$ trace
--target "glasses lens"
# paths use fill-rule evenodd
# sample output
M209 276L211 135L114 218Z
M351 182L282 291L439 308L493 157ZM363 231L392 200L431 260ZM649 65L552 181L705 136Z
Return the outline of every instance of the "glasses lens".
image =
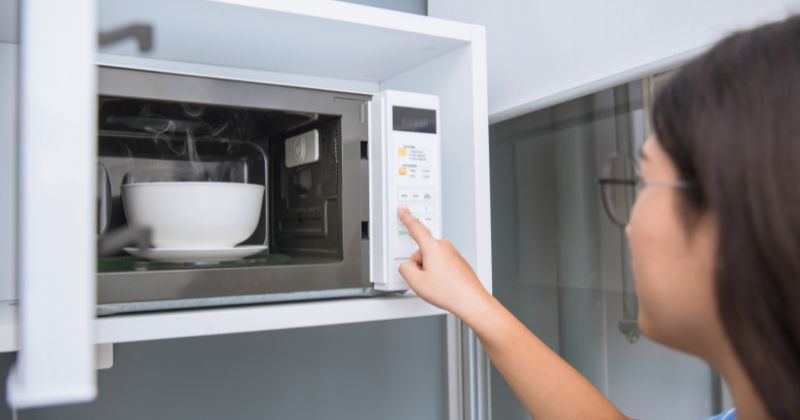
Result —
M615 155L608 162L606 166L604 175L605 181L602 188L604 205L611 219L616 223L623 226L628 223L630 216L630 212L636 196L637 180L635 162L631 158L619 155Z

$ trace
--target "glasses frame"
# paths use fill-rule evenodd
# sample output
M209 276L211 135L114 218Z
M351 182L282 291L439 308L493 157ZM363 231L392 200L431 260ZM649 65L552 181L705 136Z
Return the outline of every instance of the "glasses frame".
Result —
M610 221L616 225L624 228L629 221L630 209L628 212L628 220L623 220L619 218L612 209L605 189L613 185L628 185L634 187L634 198L629 207L632 209L640 190L646 187L659 187L666 188L687 189L694 188L694 184L690 182L682 180L669 181L663 180L646 180L639 176L639 168L638 163L632 156L616 153L609 156L604 165L603 176L597 179L602 204L605 212ZM633 167L633 178L620 178L611 176L611 167L615 159L623 159L631 162Z

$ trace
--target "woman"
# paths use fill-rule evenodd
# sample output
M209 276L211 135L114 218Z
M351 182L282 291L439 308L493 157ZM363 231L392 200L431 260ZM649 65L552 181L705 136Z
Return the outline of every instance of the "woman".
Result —
M800 419L800 199L800 16L732 35L679 71L658 94L653 109L654 135L646 140L640 152L640 189L625 230L630 243L637 294L640 300L638 321L642 332L653 340L704 359L723 377L731 390L737 410L718 417L746 419ZM581 375L544 344L484 289L472 269L447 240L437 240L403 207L398 212L421 249L399 269L411 288L427 301L457 315L475 331L492 361L532 416L538 419L617 419L625 416Z

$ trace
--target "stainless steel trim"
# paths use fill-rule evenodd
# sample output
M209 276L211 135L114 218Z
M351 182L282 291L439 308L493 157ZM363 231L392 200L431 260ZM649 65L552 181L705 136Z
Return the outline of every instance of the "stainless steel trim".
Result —
M487 420L491 418L490 401L489 362L475 333L467 327L463 326L468 344L465 349L468 357L464 359L469 361L469 365L464 367L468 374L464 377L468 379L466 388L470 391L465 402L469 405L469 410L464 417L473 420Z
M448 374L449 396L449 419L487 420L491 419L490 372L490 363L475 333L460 320L449 314L447 323L448 343Z
M459 420L463 419L464 409L464 401L462 389L463 381L462 375L463 373L461 330L461 321L452 314L446 314L446 329L447 351L446 356L448 375L448 420Z

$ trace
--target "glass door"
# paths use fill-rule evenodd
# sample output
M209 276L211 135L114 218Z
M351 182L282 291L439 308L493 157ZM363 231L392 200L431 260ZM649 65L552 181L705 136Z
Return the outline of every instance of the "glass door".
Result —
M640 336L636 321L637 301L633 286L627 242L622 228L610 222L603 211L598 183L609 155L620 154L634 158L649 129L646 116L654 81L660 77L628 83L494 125L490 128L494 294L537 335L583 374L627 415L639 418L702 418L712 413L712 373L702 361L676 352ZM497 419L523 419L529 417L499 374L492 371L492 416Z

